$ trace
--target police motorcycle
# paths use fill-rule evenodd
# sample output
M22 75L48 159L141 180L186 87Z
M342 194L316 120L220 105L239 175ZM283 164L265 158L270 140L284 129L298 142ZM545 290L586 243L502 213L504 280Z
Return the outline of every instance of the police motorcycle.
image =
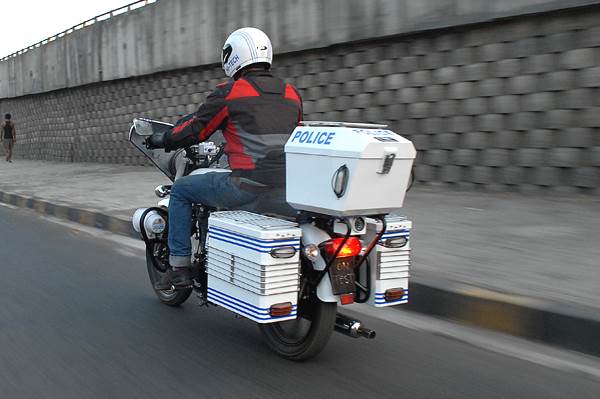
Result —
M334 331L356 338L374 338L376 333L358 320L338 312L338 308L354 303L367 303L378 308L407 303L410 256L410 233L412 221L394 214L402 205L409 182L416 151L411 142L380 125L333 122L302 122L294 131L286 145L286 188L279 192L271 192L240 210L215 209L199 204L193 205L193 288L154 291L161 303L171 306L181 305L194 292L202 306L216 305L257 323L268 346L279 355L289 360L305 360L322 352ZM161 149L148 149L144 142L149 135L169 129L172 125L142 118L134 120L129 137L132 144L143 153L172 181L186 175L229 172L223 155L224 143L217 140L168 153ZM167 271L169 252L167 241L170 185L160 185L154 191L160 199L157 206L138 209L131 220L146 245L147 270L152 286ZM282 207L284 197L290 207Z

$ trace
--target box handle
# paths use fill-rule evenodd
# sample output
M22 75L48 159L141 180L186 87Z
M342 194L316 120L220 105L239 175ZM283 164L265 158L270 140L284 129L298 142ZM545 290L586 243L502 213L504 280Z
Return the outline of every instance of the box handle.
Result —
M344 165L339 168L336 171L333 175L332 180L332 188L337 197L337 198L341 198L345 193L349 179L349 171L348 166Z

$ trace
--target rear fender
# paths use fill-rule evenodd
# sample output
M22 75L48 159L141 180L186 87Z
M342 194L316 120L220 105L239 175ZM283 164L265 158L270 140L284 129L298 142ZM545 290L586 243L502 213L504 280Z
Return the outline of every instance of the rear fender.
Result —
M302 224L300 227L302 231L302 242L304 246L311 244L318 245L322 242L329 240L330 236L325 232L311 224ZM333 294L331 282L328 273L321 280L317 288L317 295L320 300L324 302L338 302L338 297ZM326 266L326 261L320 256L312 262L314 270L324 270Z

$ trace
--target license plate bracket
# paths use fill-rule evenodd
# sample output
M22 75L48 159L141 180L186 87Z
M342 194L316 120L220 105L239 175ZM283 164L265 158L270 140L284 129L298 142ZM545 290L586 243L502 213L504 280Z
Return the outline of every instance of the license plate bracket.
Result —
M356 289L355 285L354 258L340 258L334 260L329 269L329 273L332 289L334 295L339 295L351 293L354 293Z

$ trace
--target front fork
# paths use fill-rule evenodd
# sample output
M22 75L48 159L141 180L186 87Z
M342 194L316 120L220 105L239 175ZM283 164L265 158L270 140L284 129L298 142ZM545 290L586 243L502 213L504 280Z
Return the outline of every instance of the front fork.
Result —
M207 286L206 261L207 252L206 249L206 243L208 236L208 217L211 211L201 206L194 205L192 209L192 226L191 236L193 244L192 247L194 257L191 269L194 280L198 283L195 288L200 290L202 295L206 297ZM142 238L151 256L151 260L155 269L161 273L165 273L168 269L164 266L168 264L169 253L167 240L168 234L168 227L158 237L150 238L146 233L143 223L144 218L149 212L154 211L159 212L166 222L168 226L168 210L161 206L149 208L145 211L140 218L140 231Z

